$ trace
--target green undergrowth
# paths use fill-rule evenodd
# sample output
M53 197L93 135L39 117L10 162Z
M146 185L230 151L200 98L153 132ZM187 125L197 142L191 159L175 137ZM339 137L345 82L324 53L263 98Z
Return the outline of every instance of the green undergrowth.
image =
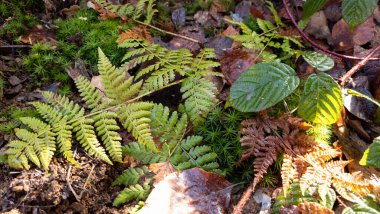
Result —
M97 11L90 9L77 12L73 18L67 19L58 19L54 21L58 28L55 33L57 34L57 45L47 44L34 44L28 56L24 58L24 69L35 76L37 85L46 84L46 82L57 81L62 83L67 86L71 86L71 80L64 70L69 66L73 66L75 61L81 59L90 73L96 69L97 65L97 48L100 47L108 55L111 62L120 62L124 52L123 50L117 48L118 29L121 23L120 19L99 20Z
M12 40L16 39L20 35L24 34L28 28L35 26L38 23L36 17L32 15L33 12L37 12L42 10L44 4L42 0L27 0L23 1L17 0L9 0L5 1L0 1L0 27L1 25L0 32L0 37L2 37Z
M241 171L244 166L237 166L236 163L240 160L242 152L239 130L243 127L239 123L245 119L252 117L252 115L247 113L242 113L231 108L225 109L221 107L217 107L210 112L205 122L195 129L196 134L202 136L206 145L210 146L213 152L217 154L218 158L218 163L220 164L220 168L227 177L239 183L243 179L250 178L252 170L248 169L244 176L236 180L237 176L236 175L237 171Z
M20 118L25 117L34 117L38 116L38 114L34 109L30 108L21 108L12 105L0 111L0 135L12 135L15 128L20 127L21 123Z

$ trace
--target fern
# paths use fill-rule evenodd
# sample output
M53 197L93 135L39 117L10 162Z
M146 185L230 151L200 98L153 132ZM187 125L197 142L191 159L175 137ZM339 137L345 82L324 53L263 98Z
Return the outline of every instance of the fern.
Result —
M136 76L137 79L147 76L139 95L145 95L147 92L161 89L174 82L177 76L182 76L181 91L183 95L185 109L191 121L196 126L203 122L212 107L216 102L216 98L217 90L215 85L206 77L211 76L221 76L219 74L211 71L220 64L214 61L215 54L213 49L203 49L197 56L193 57L190 51L186 49L174 50L169 50L156 44L152 44L140 35L128 30L122 37L123 39L118 47L125 48L134 48L125 54L123 60L125 61L119 70L129 70L138 66L144 63L149 65L141 68Z
M151 190L150 185L150 180L148 180L142 185L139 184L131 185L127 187L117 196L113 202L113 206L118 206L126 202L136 199L143 200L147 197Z
M281 22L277 14L270 2L268 2L272 13L273 13L274 17L277 17L275 25L272 22L258 18L254 21L258 28L257 32L252 29L242 22L238 22L230 20L228 21L239 26L242 31L242 35L235 35L229 37L234 40L241 43L246 48L253 50L259 51L259 54L264 61L282 60L288 58L293 55L299 55L298 51L291 46L294 46L299 48L304 46L293 36L289 36L283 33L284 23ZM279 50L284 54L281 58L267 50L267 47Z
M123 185L127 186L130 185L137 184L139 180L144 174L148 172L148 168L145 166L144 166L140 168L130 168L124 171L122 175L121 175L113 181L112 185Z
M138 0L136 4L128 3L121 5L115 5L111 3L106 0L95 0L96 4L97 3L103 8L107 10L113 14L113 15L118 16L122 18L128 18L139 19L144 16L146 17L146 23L150 22L153 16L157 11L158 10L153 9L154 4L154 0Z

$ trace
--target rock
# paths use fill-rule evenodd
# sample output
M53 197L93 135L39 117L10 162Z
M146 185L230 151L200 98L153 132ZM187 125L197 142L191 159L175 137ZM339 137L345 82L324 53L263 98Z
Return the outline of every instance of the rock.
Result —
M177 30L185 25L186 17L186 8L185 10L184 6L173 11L171 18L176 28Z
M9 83L13 86L19 85L22 81L16 76L12 75L14 76L10 76L8 80Z
M198 11L194 16L195 21L201 25L205 25L209 21L211 17L208 11Z
M331 33L328 26L327 19L324 12L322 11L315 13L310 19L310 21L306 29L305 30L306 33L311 35L315 37L317 39L326 39L329 44L333 43L332 42Z
M6 93L4 94L8 94L11 95L16 94L20 92L23 86L20 84L15 87L10 89L8 89L4 92Z
M224 55L225 51L232 47L233 41L233 40L227 37L223 36L216 36L209 42L205 44L205 47L208 48L214 48L217 55L222 56Z
M238 14L243 20L247 20L247 18L251 15L250 11L252 4L250 1L247 1L245 0L236 5L235 10L235 14Z

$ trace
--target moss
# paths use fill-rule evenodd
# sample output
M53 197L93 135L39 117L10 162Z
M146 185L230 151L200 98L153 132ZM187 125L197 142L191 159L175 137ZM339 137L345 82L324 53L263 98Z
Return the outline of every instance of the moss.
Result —
M21 108L14 106L10 106L0 111L0 115L2 115L0 118L0 135L3 134L12 134L14 128L16 128L20 126L22 121L18 120L22 117L37 117L38 115L37 111L31 108Z
M202 136L205 144L211 147L213 151L218 155L218 161L220 165L220 169L229 177L229 176L234 179L238 182L245 178L240 177L240 178L236 180L236 175L235 174L237 169L235 165L240 160L242 152L240 141L240 136L239 131L242 127L241 128L240 122L243 120L251 117L251 115L246 113L242 113L237 111L233 109L228 109L226 110L220 107L216 107L213 111L210 112L205 122L196 129L196 135ZM249 173L245 176L249 175Z
M34 26L38 23L37 19L30 13L37 12L42 10L44 4L42 0L27 0L23 1L17 0L10 0L6 1L0 1L0 16L4 22L0 24L3 28L0 28L0 36L12 40L16 39L20 35L25 34L27 29Z
M193 15L198 11L201 10L208 10L212 3L212 0L192 0L190 1L185 1L184 7L186 8L187 14L188 15L192 16Z

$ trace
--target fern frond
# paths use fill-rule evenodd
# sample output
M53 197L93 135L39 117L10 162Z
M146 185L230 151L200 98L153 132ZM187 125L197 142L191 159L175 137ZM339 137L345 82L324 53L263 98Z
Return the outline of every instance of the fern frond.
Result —
M123 125L123 127L127 129L138 141L140 143L147 146L150 149L155 152L158 151L153 139L150 128L150 123L151 121L149 117L150 115L150 111L154 104L147 102L135 102L130 104L121 106L118 111L118 115L120 120Z
M130 4L132 3L128 3L121 5L115 5L111 3L106 0L95 0L96 4L97 3L103 8L120 17L124 18L128 18L139 19L143 14L146 2L148 2L148 0L139 0L136 5Z
M190 119L195 126L196 126L203 122L208 113L212 108L215 104L217 102L216 95L217 90L214 84L207 79L194 76L190 76L184 80L181 86L182 97L185 101L184 104L185 110L189 116Z
M94 121L92 119L86 118L81 118L72 124L73 128L73 131L76 132L76 137L79 142L89 153L89 154L106 162L112 165L111 161L106 154L105 150L104 149L100 144L97 138L95 133L94 128L92 125Z
M116 121L117 114L113 112L107 111L103 111L103 112L96 115L93 118L95 122L94 125L97 133L99 137L101 137L102 142L106 145L106 149L109 153L111 157L114 161L121 162L122 162L121 137L117 131L120 129Z
M143 200L146 199L150 192L151 191L150 186L150 181L146 181L143 185L137 184L128 186L115 198L113 202L113 206L118 206L129 201L137 199L139 200Z
M30 145L26 142L17 140L13 140L15 141L11 141L7 146L8 148L4 154L8 155L8 162L10 165L12 167L20 169L24 168L29 169L30 166L28 164L28 159L36 165L36 166L41 167L41 165L38 156L34 150L33 146Z
M84 113L84 109L82 108L77 104L67 98L67 97L60 95L54 93L49 91L45 91L41 93L47 101L51 104L57 107L62 114L66 117L68 121L82 117L83 117Z
M298 210L300 214L307 214L311 213L318 214L316 213L327 214L334 214L334 212L330 209L327 208L323 206L318 203L314 202L305 202L298 205Z
M213 152L209 146L201 145L203 138L199 136L190 136L185 139L181 141L170 160L170 161L178 170L182 170L194 167L199 167L204 169L208 171L215 171L221 173L218 169L219 165L216 161L217 155Z
M52 132L55 133L56 139L58 143L59 151L67 160L76 166L80 166L75 160L73 156L72 147L72 126L68 124L67 118L60 113L60 112L49 105L38 102L33 102L32 105L36 108L39 113L45 120L49 122L52 127Z
M166 161L166 157L161 156L160 154L156 153L149 149L145 146L136 142L132 142L122 148L124 153L129 156L133 157L137 160L140 161L145 164L155 163L162 162Z
M146 166L141 166L143 167L129 168L126 170L119 176L114 180L112 184L113 186L118 185L122 185L127 186L137 184L140 178L145 175L148 171L148 167Z
M284 155L283 162L281 169L281 175L283 188L283 192L286 197L287 190L289 187L291 183L291 182L295 176L295 171L293 167L293 157L290 155L285 153Z
M150 117L151 121L150 126L151 124L152 133L159 143L167 143L171 149L176 145L178 141L182 139L182 138L185 133L187 125L187 117L184 113L180 118L175 110L170 116L170 111L168 107L164 107L161 103L153 107L151 111L151 115Z
M106 95L110 98L114 100L113 103L116 104L120 104L125 102L131 98L138 93L141 86L142 82L133 83L133 77L126 78L126 73L112 65L109 60L100 48L98 50L99 54L99 58L98 65L99 71L101 78L102 83L104 87Z
M104 100L102 103L102 96L98 89L97 89L91 84L89 80L82 76L80 76L74 79L76 86L78 89L82 98L91 110L92 109L101 109L104 102Z
M15 133L18 138L32 146L40 161L42 167L46 170L48 170L48 167L51 161L54 154L55 148L54 135L53 133L49 131L50 127L49 125L46 125L46 129L37 134L29 131L25 129L15 129Z
M372 192L373 190L373 185L367 180L362 178L363 174L359 171L351 174L349 173L342 173L334 176L333 179L333 184L335 184L335 186L342 186L346 189L360 196L366 196Z

